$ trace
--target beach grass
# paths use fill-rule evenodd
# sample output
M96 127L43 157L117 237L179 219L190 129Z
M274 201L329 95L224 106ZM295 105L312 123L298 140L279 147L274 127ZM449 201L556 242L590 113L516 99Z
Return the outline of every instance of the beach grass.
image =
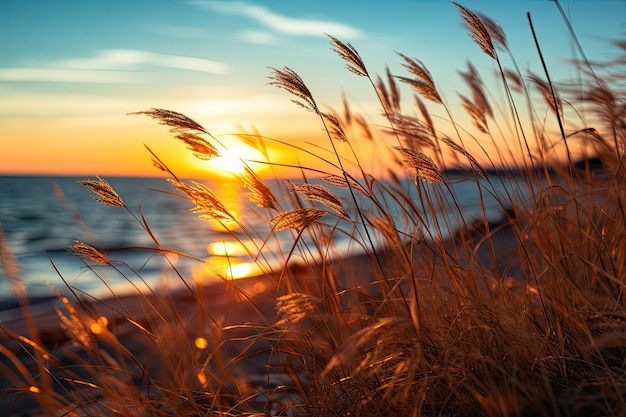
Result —
M315 114L329 141L310 150L281 142L284 147L312 153L326 168L292 165L297 180L283 181L284 192L277 194L249 164L242 176L242 191L266 213L270 235L263 236L233 214L205 183L182 180L150 150L155 166L170 177L173 198L184 196L202 220L222 223L234 238L262 242L248 249L263 275L237 280L225 276L220 284L208 285L185 276L171 263L184 288L175 292L156 289L96 300L69 287L58 289L60 304L52 314L59 323L57 339L40 330L42 323L31 309L7 244L2 251L2 264L22 304L22 331L1 322L0 371L9 384L0 395L10 411L53 416L96 415L145 416L282 415L323 416L584 416L626 415L626 211L624 151L626 143L626 99L618 77L624 62L590 63L581 49L572 65L580 73L576 84L556 85L546 65L535 74L522 74L509 50L505 34L496 22L455 3L472 39L499 71L495 78L506 102L494 103L480 73L471 65L462 74L469 92L461 96L458 110L445 102L438 89L438 82L419 59L400 54L405 74L373 76L355 47L330 35L330 47L379 99L385 126L370 124L346 102L342 111L323 109L298 73L290 68L271 69L269 83L287 92L304 110ZM224 144L197 121L173 110L152 109L138 113L162 123L200 159L217 157ZM156 254L185 256L162 247L141 212L130 207L103 178L80 181L110 210L126 210L153 240ZM493 223L484 207L480 217L466 216L450 181L474 182L479 194L496 198L503 219ZM371 174L354 151L362 141L384 145L398 162L380 161L390 167L384 177ZM97 275L99 268L118 268L114 256L78 240L70 249ZM283 269L267 261L275 234L287 230L293 234L293 246L271 256L281 258ZM363 251L352 258L333 248L333 233L346 233ZM242 132L240 138L266 155L271 138ZM389 213L391 205L403 208L403 223ZM405 109L404 93L412 94L414 106ZM624 54L626 44L616 41L615 47ZM457 120L470 120L472 126L462 126ZM441 216L443 206L455 215Z

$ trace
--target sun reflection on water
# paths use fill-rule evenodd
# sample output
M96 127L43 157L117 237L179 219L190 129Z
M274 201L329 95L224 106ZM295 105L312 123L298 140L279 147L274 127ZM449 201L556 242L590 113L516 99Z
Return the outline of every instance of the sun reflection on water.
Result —
M260 247L265 245L261 239L247 237L241 227L246 220L253 221L251 216L255 215L245 194L246 190L242 189L242 184L237 180L213 181L207 185L219 198L221 203L227 208L234 219L233 221L210 221L211 227L219 232L219 239L208 243L206 249L209 256L205 259L203 263L194 268L192 272L194 281L200 284L205 284L218 281L223 279L232 280L255 276L260 276L267 272L261 263L255 259Z
M203 264L193 270L193 277L196 282L203 284L210 282L217 279L238 279L261 275L263 274L261 267L255 262L251 261L247 261L236 258L224 256L211 256L205 260Z
M227 232L239 229L242 219L242 214L245 210L241 184L237 179L221 181L211 182L210 187L231 215L232 219L208 220L209 224L217 231L222 231Z
M244 256L248 255L248 250L242 242L236 241L223 241L219 242L215 242L208 244L207 248L207 252L211 255L218 256Z

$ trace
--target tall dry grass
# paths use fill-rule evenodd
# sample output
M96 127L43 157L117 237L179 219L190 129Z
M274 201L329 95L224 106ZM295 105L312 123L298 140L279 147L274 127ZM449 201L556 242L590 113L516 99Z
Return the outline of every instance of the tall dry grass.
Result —
M528 75L519 70L501 27L495 21L455 3L475 44L495 63L506 103L494 103L474 65L461 74L470 91L459 98L475 129L461 126L456 120L462 117L440 96L438 82L419 59L399 54L407 74L373 77L355 47L331 36L331 46L353 74L363 78L378 98L387 127L375 128L345 102L342 112L322 110L303 79L291 68L273 69L269 83L290 93L297 104L316 115L328 138L328 146L309 150L281 143L315 155L328 168L292 167L301 180L283 183L295 198L275 194L250 166L242 177L243 193L266 212L271 234L251 252L272 284L270 291L256 291L226 279L221 293L179 276L188 287L186 311L165 293L141 291L132 305L121 299L104 301L120 318L114 325L93 306L103 302L71 293L57 313L72 343L53 350L41 342L32 323L30 335L15 334L2 327L6 336L31 357L27 361L2 345L2 373L15 384L2 397L32 396L46 415L204 416L213 415L396 416L586 416L626 415L626 305L624 299L626 236L624 147L626 143L626 103L620 77L624 61L591 64L579 50L579 82L557 88L547 65ZM212 190L200 183L182 181L151 151L156 167L169 175L178 195L189 199L201 219L237 223L248 238L258 238L257 232L231 214ZM201 160L216 157L224 145L195 120L174 111L154 109L142 113L165 125ZM494 196L506 217L496 225L490 222L486 207L479 219L466 217L452 186L448 168L466 167L465 181L474 182L481 197ZM416 200L393 169L387 178L376 178L360 163L355 149L362 140L385 144L414 181ZM83 181L101 203L128 211L154 240L156 252L167 254L141 214L136 216L105 180ZM295 244L281 255L288 268L274 271L264 257L274 232L292 230ZM110 255L79 241L69 249L92 265L117 267ZM364 249L359 259L341 258L332 247L332 233L346 233ZM212 305L220 296L247 313L245 321L230 323ZM242 132L241 138L267 154L267 138ZM291 263L295 249L318 255L319 262ZM401 85L409 87L415 107L402 110ZM389 213L391 204L403 208L403 223ZM456 216L439 216L442 206L456 210ZM434 117L433 108L447 115L446 121ZM359 226L345 231L339 220ZM19 288L17 274L8 274ZM623 54L625 42L615 43ZM349 198L340 198L342 188Z

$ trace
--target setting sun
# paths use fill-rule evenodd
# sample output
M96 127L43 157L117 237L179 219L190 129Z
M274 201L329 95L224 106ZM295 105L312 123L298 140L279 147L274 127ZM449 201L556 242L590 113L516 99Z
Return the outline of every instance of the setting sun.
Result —
M227 149L220 149L220 156L212 159L206 162L202 161L203 167L210 170L215 173L221 175L225 175L242 174L246 165L250 163L250 161L264 161L265 159L263 155L257 150L250 146L240 143L228 144ZM258 168L262 169L263 165Z

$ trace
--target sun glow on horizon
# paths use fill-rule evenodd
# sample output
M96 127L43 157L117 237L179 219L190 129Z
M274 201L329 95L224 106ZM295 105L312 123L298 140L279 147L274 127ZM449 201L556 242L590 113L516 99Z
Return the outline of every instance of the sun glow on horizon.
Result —
M250 161L265 161L266 159L261 152L250 146L240 143L234 143L228 145L226 149L219 149L220 156L214 158L208 161L202 161L202 168L220 176L230 176L243 174L246 166L250 164ZM264 169L261 165L260 169Z

